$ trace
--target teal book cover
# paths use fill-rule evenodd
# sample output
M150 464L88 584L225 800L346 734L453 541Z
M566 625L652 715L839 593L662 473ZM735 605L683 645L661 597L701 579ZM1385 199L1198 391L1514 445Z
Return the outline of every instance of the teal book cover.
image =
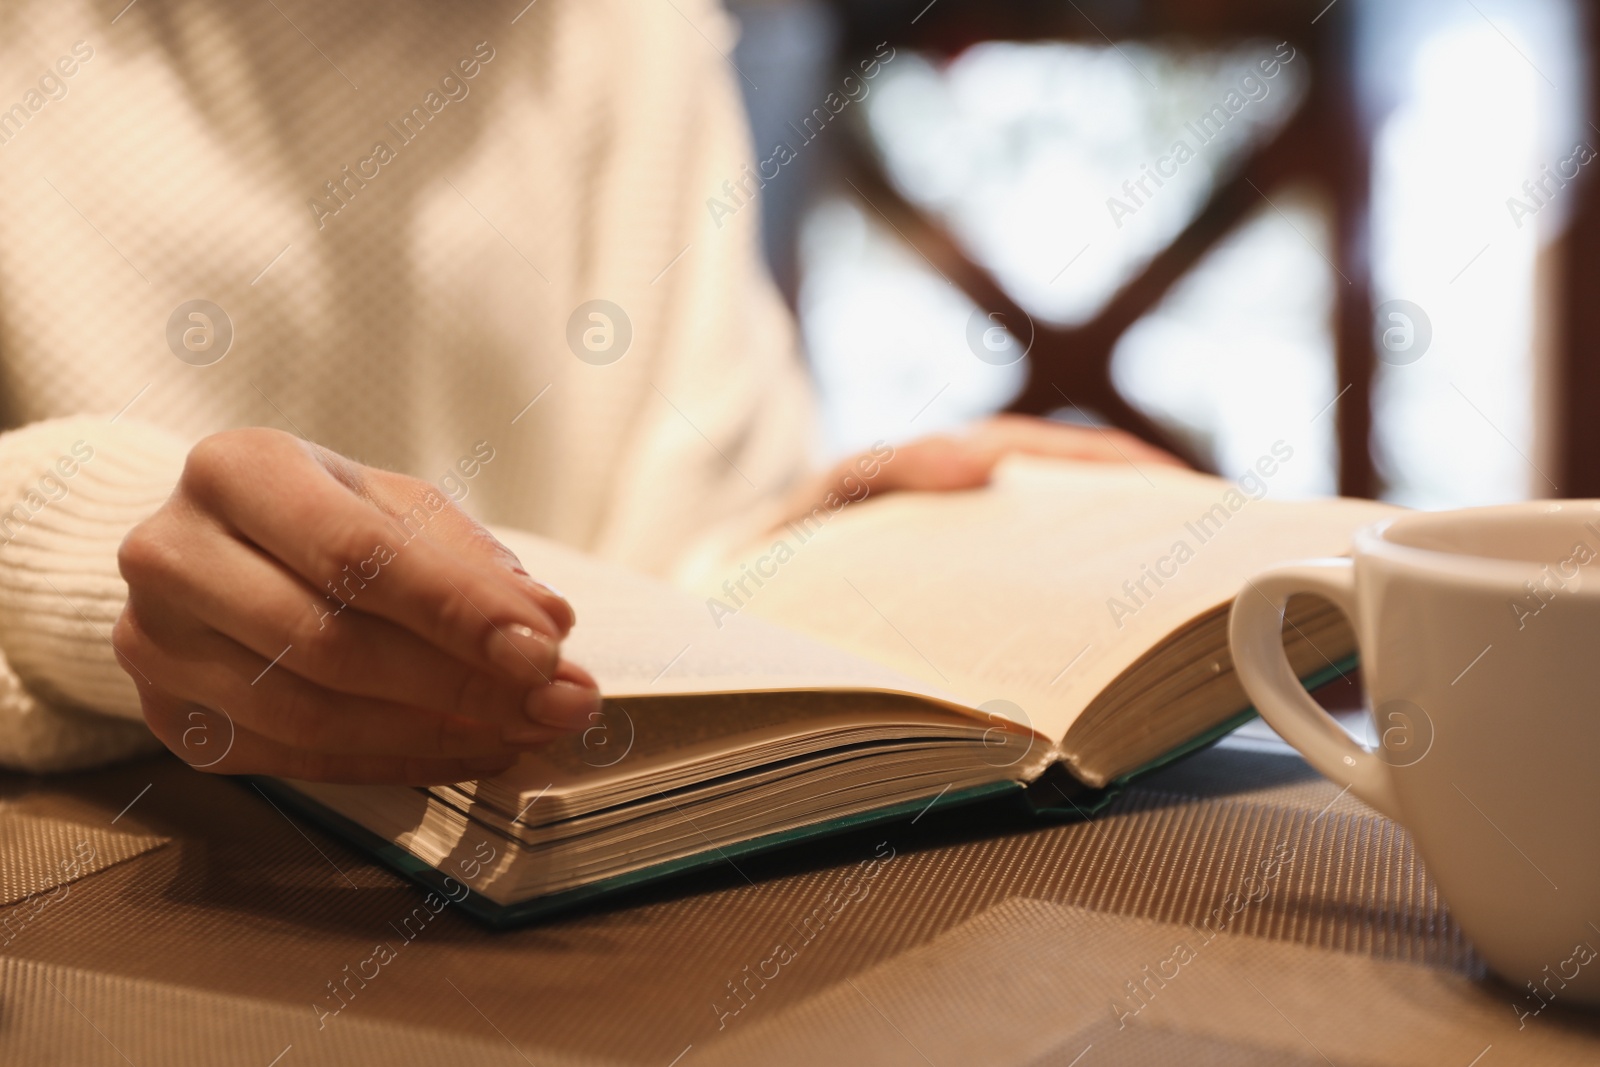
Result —
M545 919L602 901L625 898L631 892L720 865L872 827L918 821L930 814L986 803L1003 807L1021 819L1067 820L1088 818L1102 810L1128 784L1212 744L1257 715L1248 706L1222 723L1100 789L1084 785L1059 761L1030 783L1004 781L897 804L714 847L697 853L562 891L511 904L498 903L396 844L274 778L250 778L253 787L418 885L446 899L474 918L494 928L507 928ZM1304 678L1309 690L1345 676L1356 662L1353 658Z

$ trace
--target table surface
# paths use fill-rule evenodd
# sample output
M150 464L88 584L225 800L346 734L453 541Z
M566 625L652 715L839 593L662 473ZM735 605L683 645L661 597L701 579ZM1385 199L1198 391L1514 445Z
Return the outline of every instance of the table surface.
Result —
M1258 730L1196 755L1147 779L1090 822L1028 823L996 805L941 813L707 871L523 930L491 932L446 905L434 915L418 890L236 781L203 775L166 756L72 777L0 776L5 813L60 829L49 841L83 841L86 835L157 835L166 842L79 879L46 900L40 892L0 910L5 937L0 1062L76 1064L536 1064L881 1063L935 1064L1276 1063L1470 1064L1600 1062L1600 1025L1558 1000L1532 1016L1530 1000L1488 976L1442 905L1405 832L1324 780ZM11 866L46 863L42 854L6 857Z

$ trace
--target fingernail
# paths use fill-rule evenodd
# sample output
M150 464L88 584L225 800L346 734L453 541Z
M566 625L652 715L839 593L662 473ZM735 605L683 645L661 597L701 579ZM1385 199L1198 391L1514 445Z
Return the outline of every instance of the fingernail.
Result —
M494 628L488 637L486 652L489 660L512 677L531 684L547 682L554 670L559 657L554 640L524 624L514 623Z
M558 590L547 583L534 578L522 567L518 565L511 568L513 572L519 575L530 585L548 594L565 599L564 595Z
M568 730L576 730L588 727L601 707L601 697L597 690L562 681L535 688L528 696L525 707L528 717L536 723Z
M552 605L547 603L540 604L547 612L551 613L558 626L562 626L563 634L571 629L576 622L575 610L560 591L544 582L533 578L524 571L520 571L523 580L530 588L548 598L553 598L556 603ZM564 612L565 618L561 617Z

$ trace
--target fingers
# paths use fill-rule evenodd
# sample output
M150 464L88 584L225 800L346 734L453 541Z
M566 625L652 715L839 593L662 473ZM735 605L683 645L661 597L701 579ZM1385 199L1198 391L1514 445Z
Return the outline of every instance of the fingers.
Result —
M385 700L343 694L321 687L213 632L197 629L172 646L140 638L125 625L120 635L135 649L131 652L158 690L172 698L225 710L230 719L244 729L295 748L326 753L403 756L424 753L443 758L470 758L504 755L519 742L508 742L503 725ZM514 727L532 740L529 722Z
M823 479L822 490L810 489L799 495L807 504L832 492L859 500L864 485L869 493L903 490L950 491L978 488L987 485L998 462L1011 453L1095 462L1187 466L1174 456L1122 430L1064 424L1031 416L999 415L976 424L959 435L926 437L896 448L890 458L866 462L866 455L842 463Z
M525 724L528 688L463 663L395 623L346 608L335 598L322 596L257 548L220 534L189 538L183 549L184 567L167 567L135 604L142 617L159 608L172 617L191 617L279 668L336 692L387 700L494 722ZM156 519L150 536L168 539L184 538L176 523ZM237 596L240 588L251 591L248 601Z
M575 611L562 594L530 575L516 555L485 528L455 507L449 507L439 513L430 531L434 540L456 551L457 555L469 559L476 558L491 562L516 575L527 593L532 596L555 623L561 636L565 636L576 623ZM387 510L404 512L408 506L401 503L392 506ZM435 529L443 536L433 536Z
M527 686L549 683L558 661L558 641L566 632L546 608L552 594L491 560L451 551L428 536L428 526L452 507L440 494L429 492L409 511L393 517L354 493L298 441L276 434L242 460L238 449L208 449L205 442L192 451L184 479L244 536L307 583L360 612L389 620L463 662Z
M1001 453L971 447L970 443L960 438L937 436L922 439L896 449L893 460L882 465L878 477L870 483L874 491L918 490L931 491L952 491L982 487L987 484Z
M598 684L591 674L584 668L570 661L564 660L558 665L555 679L559 682L563 681L587 688L598 690Z
M212 436L192 450L181 482L166 506L128 534L117 557L130 592L112 643L137 670L146 718L165 744L193 765L226 773L265 773L329 781L455 782L509 767L520 751L590 726L601 705L593 677L559 657L559 644L576 620L561 594L533 580L506 547L424 482L363 467L272 430L242 430Z
M131 602L117 623L113 638L148 678L148 686L185 701L220 708L256 734L305 750L348 754L403 755L420 753L463 758L501 754L510 749L543 743L564 733L587 728L601 701L590 677L574 665L557 665L555 684L507 693L497 707L472 707L470 714L421 704L415 697L376 698L333 689L301 675L285 663L293 648L269 658L199 623L181 622L153 631L139 621L150 611L148 605ZM480 680L494 692L495 682L468 669L467 681ZM471 701L458 695L447 699L467 706ZM369 680L376 689L389 684L381 679Z
M987 483L998 456L974 449L965 439L935 435L896 448L887 460L865 453L842 462L830 472L794 493L794 509L803 513L825 500L830 493L854 501L870 494L898 491L949 491L981 487Z
M1072 425L1034 417L1005 414L983 421L970 431L969 438L979 447L994 454L995 460L1009 452L1101 462L1145 463L1186 467L1181 460L1129 433L1118 429Z
M198 769L214 773L268 775L312 781L358 784L393 783L420 786L449 783L493 776L514 767L517 757L514 753L465 758L433 756L361 755L310 751L264 737L232 720L229 716L170 695L141 688L145 718L153 732L169 749Z
M305 446L284 437L284 443L303 450L349 492L373 505L403 528L407 537L421 530L433 542L447 547L464 560L493 564L518 576L522 587L554 621L563 637L577 621L572 607L560 593L529 575L515 554L483 526L437 493L434 487L410 477L363 466L318 445Z

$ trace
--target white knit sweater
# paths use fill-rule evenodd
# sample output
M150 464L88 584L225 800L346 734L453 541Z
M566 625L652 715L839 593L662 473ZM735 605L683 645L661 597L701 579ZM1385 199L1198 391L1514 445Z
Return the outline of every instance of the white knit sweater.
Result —
M217 4L169 0L23 0L0 5L0 422L0 661L0 764L37 771L81 766L149 747L133 685L117 664L108 635L126 595L114 561L119 539L169 493L189 444L209 432L246 425L276 425L360 460L435 480L481 520L529 529L642 569L667 572L704 531L769 499L800 473L810 424L808 393L786 315L757 261L754 209L712 223L704 201L741 173L748 154L728 54L733 28L711 0L565 0L458 2ZM573 313L592 299L622 307L632 331L625 355L611 363L582 344L606 342L607 321ZM192 319L174 310L195 299L221 306L227 322ZM214 359L229 323L232 347Z

